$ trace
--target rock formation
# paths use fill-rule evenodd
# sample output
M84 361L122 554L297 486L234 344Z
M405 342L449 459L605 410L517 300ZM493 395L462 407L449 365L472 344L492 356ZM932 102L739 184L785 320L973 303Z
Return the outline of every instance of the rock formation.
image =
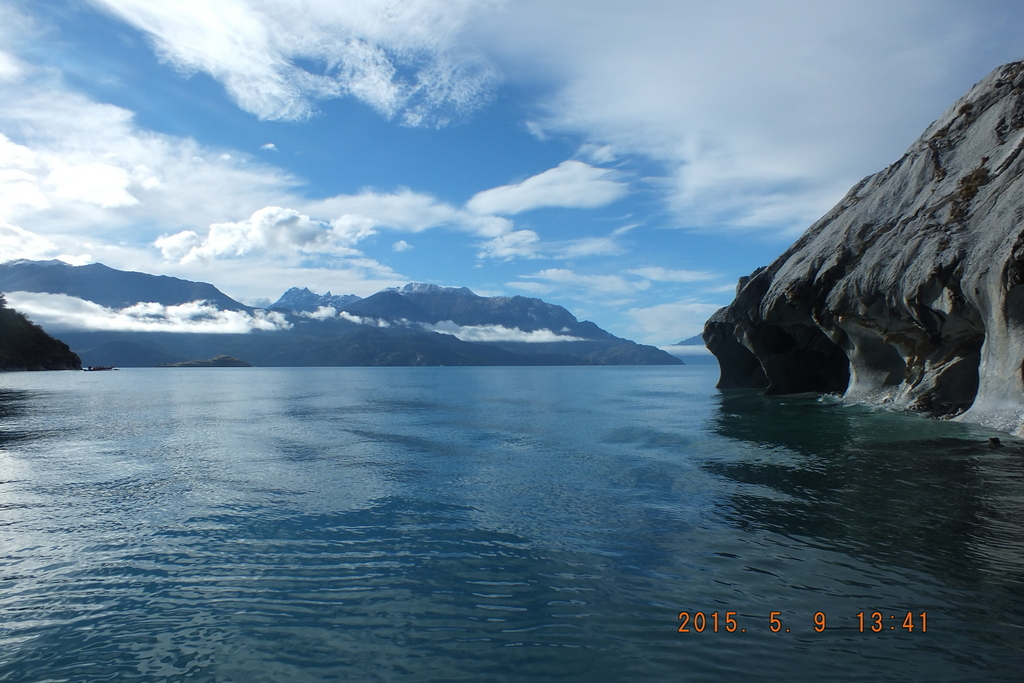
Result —
M1024 61L1000 67L976 85L926 130L899 161L863 180L778 259L739 281L735 300L706 323L703 339L721 363L720 387L760 387L770 393L841 392L847 400L895 404L936 417L953 417L1024 435L1024 93Z

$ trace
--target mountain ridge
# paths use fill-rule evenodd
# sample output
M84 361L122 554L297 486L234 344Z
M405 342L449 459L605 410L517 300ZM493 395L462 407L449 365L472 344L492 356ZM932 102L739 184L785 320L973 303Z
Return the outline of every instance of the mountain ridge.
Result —
M199 300L208 301L222 310L228 310L252 312L254 309L231 298L209 283L189 281L169 276L114 269L100 263L74 266L58 260L38 261L20 259L0 264L0 292L25 291L68 295L94 302L109 308L123 308L142 301L152 301L167 305L180 305Z

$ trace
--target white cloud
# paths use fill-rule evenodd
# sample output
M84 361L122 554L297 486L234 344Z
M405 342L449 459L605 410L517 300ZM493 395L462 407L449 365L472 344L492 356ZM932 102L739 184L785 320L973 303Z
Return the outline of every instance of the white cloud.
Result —
M693 282L713 279L717 276L715 274L702 271L680 270L673 270L660 267L644 267L646 268L632 269L627 272L650 280L662 282Z
M585 18L574 0L520 0L478 21L480 40L510 79L525 85L543 81L554 94L543 102L530 128L540 134L568 133L583 136L587 144L581 155L611 145L617 155L639 155L664 163L668 175L665 193L681 227L703 228L721 226L800 230L825 212L858 179L891 163L940 112L997 64L1019 58L1020 6L1010 3L973 4L969 12L961 2L872 0L810 3L803 0L635 3L624 13L621 2L594 0L586 3Z
M549 329L541 329L525 332L517 327L510 328L499 325L489 325L461 326L451 321L442 321L435 324L420 324L425 330L453 336L463 341L474 342L514 342L537 343L583 341L582 338L555 333Z
M13 55L0 49L0 81L17 81L23 76L25 68L22 62Z
M222 83L241 108L263 119L295 120L309 116L316 100L349 96L359 99L387 117L399 116L406 125L442 125L467 113L486 101L499 76L479 53L456 44L465 21L496 2L464 0L364 0L358 3L327 0L222 0L214 4L200 0L92 0L96 4L151 36L161 57L185 73L204 71Z
M315 320L324 320L336 318L339 312L334 307L328 306L320 306L313 312L301 311L297 315L308 318Z
M616 155L614 149L611 145L599 145L592 143L586 143L579 148L577 154L588 159L594 163L603 164L611 163L616 160Z
M549 247L554 258L561 259L571 259L594 256L613 255L624 253L625 249L612 237L587 237L551 243Z
M35 173L38 165L36 153L27 147L16 144L0 133L0 218L10 217L16 209L40 210L49 207L50 203L40 186L39 178Z
M51 258L57 251L58 247L45 238L36 234L0 220L0 260L5 261L19 259L37 260Z
M373 233L372 223L363 217L344 216L326 225L292 209L270 206L256 211L249 219L237 222L212 224L205 238L191 230L158 238L154 243L167 259L184 262L222 258L240 257L253 252L301 251L347 255L358 255L348 246Z
M53 195L59 198L90 203L105 208L113 208L138 204L138 200L127 191L131 181L131 177L126 169L104 163L92 162L75 166L58 162L45 179L45 183L53 188Z
M541 282L529 281L513 281L505 283L507 287L539 296L547 295L556 289L550 284Z
M543 128L538 122L530 120L531 121L526 121L524 125L527 131L538 140L543 141L548 137Z
M246 216L268 203L287 204L297 180L287 174L237 152L229 154L200 145L193 140L154 133L137 128L130 112L115 106L99 104L68 90L50 75L38 73L15 84L1 84L0 132L0 219L27 226L50 237L60 234L86 234L98 239L142 226L185 229L221 221L227 217Z
M391 326L389 321L371 317L365 317L352 314L346 311L340 311L337 316L352 323L383 328L387 328Z
M645 290L650 287L650 282L643 280L628 280L618 275L594 275L580 274L568 269L553 269L544 270L530 275L524 275L519 277L565 286L571 288L599 294L628 295ZM524 287L524 283L509 282L508 286L529 290L529 286Z
M265 143L267 144L263 144L260 148L261 150L272 151L277 151L277 146L273 143Z
M614 241L624 230L616 230L611 237L587 237L557 242L544 242L535 231L515 228L515 224L506 217L476 213L457 208L428 194L402 189L392 194L367 190L355 195L339 195L321 200L306 202L303 207L313 215L343 215L343 219L363 227L358 239L382 230L416 233L435 228L445 228L478 236L478 258L491 258L507 260L517 258L543 258L549 255L559 259L622 253L622 247ZM392 246L395 251L403 251L412 247L401 239Z
M312 215L340 215L361 216L382 227L411 232L418 232L435 227L449 225L473 231L497 234L511 230L511 223L505 219L490 217L477 217L460 210L428 194L414 192L408 189L402 189L393 193L383 193L368 190L354 195L340 195L307 203L306 207Z
M606 169L594 167L579 161L567 160L555 167L518 183L494 188L477 193L467 203L466 208L477 214L515 214L543 207L594 208L606 205L623 197L627 191L627 186L623 183L612 180L613 172Z
M735 294L736 292L737 286L734 282L733 284L725 284L717 286L704 288L700 291L711 294L718 294L722 293Z
M517 230L500 235L479 244L478 258L489 257L508 260L516 257L527 258L539 258L538 248L540 244L539 236L533 230Z
M668 345L702 332L706 319L723 305L685 300L642 308L632 308L627 311L628 316L642 332L641 342L658 345Z
M309 210L321 214L343 213L354 220L358 217L377 230L385 229L416 233L429 229L442 227L475 235L482 239L477 244L479 258L511 259L516 258L540 258L545 247L536 232L529 230L517 230L508 218L490 215L480 215L457 208L430 195L404 189L394 193L366 191L356 195L341 195L305 204Z
M290 324L280 313L257 311L252 315L242 311L224 311L201 300L169 307L158 303L139 303L123 309L111 309L92 302L62 294L49 294L14 291L5 293L11 307L25 313L37 323L51 330L78 330L234 334L245 333L255 330L277 330L291 328Z
M409 251L414 247L405 240L398 240L392 244L392 250L399 253Z

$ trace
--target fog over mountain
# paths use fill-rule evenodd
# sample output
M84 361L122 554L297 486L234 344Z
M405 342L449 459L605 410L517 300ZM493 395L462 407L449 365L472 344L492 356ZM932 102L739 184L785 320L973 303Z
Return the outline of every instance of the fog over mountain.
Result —
M682 361L658 349L617 337L588 321L580 321L564 308L530 297L481 297L467 289L420 283L386 289L364 298L353 295L318 294L306 288L292 287L267 309L249 307L235 301L210 284L113 269L99 264L72 266L59 261L16 261L0 264L0 285L13 303L66 340L88 365L150 366L229 355L257 365L306 366L329 365L497 365L678 364Z
M185 304L202 299L222 310L249 311L253 309L232 299L210 284L185 280L173 277L117 270L98 263L80 266L73 266L58 260L39 261L15 260L0 265L0 292L20 291L65 294L112 308L124 308L140 302L155 302L168 306Z

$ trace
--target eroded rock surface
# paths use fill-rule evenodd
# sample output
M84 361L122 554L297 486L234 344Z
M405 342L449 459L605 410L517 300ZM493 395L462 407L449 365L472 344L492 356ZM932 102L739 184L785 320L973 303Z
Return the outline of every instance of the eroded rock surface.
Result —
M771 393L842 392L847 400L892 403L938 417L953 417L1024 435L1024 145L1024 62L1001 66L974 87L933 124L899 161L860 182L775 262L740 280L734 302L707 321L703 338L722 366L720 388L760 387Z

